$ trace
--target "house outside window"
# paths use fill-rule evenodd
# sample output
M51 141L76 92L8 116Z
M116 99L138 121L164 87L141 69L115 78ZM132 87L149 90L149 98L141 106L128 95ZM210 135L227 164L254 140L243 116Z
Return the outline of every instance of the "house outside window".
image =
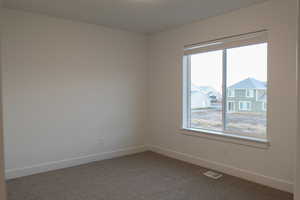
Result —
M251 102L249 101L239 101L239 110L242 111L251 111Z
M228 91L228 97L234 97L234 95L235 91L230 89Z
M266 103L267 102L262 102L262 110L266 111L267 108Z
M253 97L254 93L253 89L246 89L246 97Z
M185 47L183 59L182 106L182 128L198 132L214 133L221 134L232 137L243 137L263 141L267 141L267 117L266 113L267 105L267 49L268 47L266 30L254 33L241 35Z
M227 104L227 108L228 112L234 112L235 110L235 102L233 101L228 101Z
M249 111L257 113L262 113L266 111L262 106L263 102L266 102L267 83L263 81L260 81L254 78L249 77L229 86L227 90L235 90L237 91L235 96L233 97L228 96L227 101L232 101L239 105L237 110L235 111L239 112L242 112ZM250 110L243 106L241 107L239 103L241 101L245 101L250 102L251 106Z

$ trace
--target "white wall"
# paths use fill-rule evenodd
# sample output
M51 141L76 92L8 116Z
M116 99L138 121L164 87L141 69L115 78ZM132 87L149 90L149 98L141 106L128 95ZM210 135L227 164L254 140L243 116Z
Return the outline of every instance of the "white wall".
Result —
M149 41L150 47L150 76L150 120L151 124L148 139L154 150L176 157L192 161L229 173L285 190L292 191L292 187L294 172L294 144L297 124L296 75L297 4L297 0L273 0L220 16L214 17L178 28L153 35ZM206 41L233 35L255 31L268 28L269 34L269 75L268 96L269 100L268 109L268 133L270 137L271 146L267 149L260 149L199 137L184 135L185 131L180 131L181 87L181 58L184 45Z
M8 177L20 176L38 172L108 157L138 151L143 144L144 124L146 105L146 69L147 65L146 54L146 36L124 31L114 30L99 26L80 23L34 14L2 9L0 18L2 29L2 66L3 88L5 152L5 166Z
M7 177L20 176L108 157L141 150L144 143L144 133L147 133L146 144L154 150L204 165L288 191L292 190L294 171L294 144L297 125L296 114L297 103L296 96L296 37L297 9L296 0L274 0L171 30L152 35L149 40L144 36L123 31L113 30L108 28L11 10L1 10L0 17L2 40L1 53L3 86L5 153ZM271 139L271 147L267 149L260 149L199 137L183 135L180 129L181 87L181 56L184 45L262 29L269 29L269 86L268 133Z

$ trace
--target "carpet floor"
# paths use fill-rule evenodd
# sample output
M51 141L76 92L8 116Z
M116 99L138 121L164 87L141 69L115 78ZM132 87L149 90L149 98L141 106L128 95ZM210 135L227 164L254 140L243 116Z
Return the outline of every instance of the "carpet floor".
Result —
M213 180L202 175L207 169L191 164L170 158L151 152L145 152L128 156L90 163L83 165L29 176L10 180L7 182L8 186L8 200L292 200L292 194L277 190L231 176L225 174L220 180Z

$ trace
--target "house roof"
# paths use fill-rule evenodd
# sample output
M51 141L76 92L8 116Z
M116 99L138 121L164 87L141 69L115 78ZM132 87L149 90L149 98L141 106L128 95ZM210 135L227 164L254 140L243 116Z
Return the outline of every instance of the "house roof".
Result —
M266 89L266 83L262 81L257 80L253 78L248 78L246 79L245 79L234 84L230 86L229 85L229 89Z

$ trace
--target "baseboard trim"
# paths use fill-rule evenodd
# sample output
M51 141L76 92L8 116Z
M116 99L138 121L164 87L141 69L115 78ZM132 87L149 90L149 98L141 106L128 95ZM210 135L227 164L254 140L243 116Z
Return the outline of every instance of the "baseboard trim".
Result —
M145 146L140 146L116 150L116 151L105 152L97 154L93 154L74 158L57 161L49 162L22 168L10 169L5 170L5 176L7 180L10 179L26 176L45 172L60 169L79 165L102 160L109 159L132 154L142 152L149 150L169 157L187 162L207 168L215 170L231 175L264 185L281 190L293 193L293 183L288 181L267 176L238 168L220 163L203 159L192 155L180 152L154 145L149 145Z
M56 161L44 163L27 167L22 168L10 169L5 170L5 176L7 180L10 179L26 176L40 173L59 169L75 166L92 162L97 161L123 156L132 154L146 151L147 150L145 146L136 146L138 147L133 147L129 148L121 149L114 151L107 152L96 154L92 154L84 156Z
M221 163L216 162L207 160L191 155L164 148L154 145L150 145L146 148L151 151L170 157L197 165L218 171L234 176L254 182L287 192L293 193L293 183L288 181L271 177L245 170L233 167L234 166L225 165Z

